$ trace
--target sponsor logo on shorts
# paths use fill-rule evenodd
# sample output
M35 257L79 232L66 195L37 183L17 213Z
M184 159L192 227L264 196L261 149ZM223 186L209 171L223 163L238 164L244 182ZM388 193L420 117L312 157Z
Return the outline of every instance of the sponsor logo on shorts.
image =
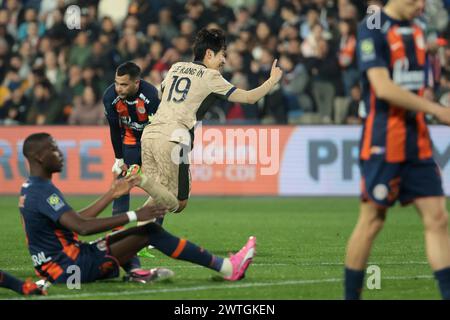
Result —
M106 251L107 248L106 241L104 240L101 241L96 244L98 250L102 251Z
M383 184L377 184L373 190L373 195L376 200L385 200L387 197L389 192L387 186Z

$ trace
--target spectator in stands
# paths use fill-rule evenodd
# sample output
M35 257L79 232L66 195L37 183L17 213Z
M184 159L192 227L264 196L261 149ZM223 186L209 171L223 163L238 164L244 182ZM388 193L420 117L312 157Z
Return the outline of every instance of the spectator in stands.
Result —
M210 5L209 12L211 15L211 19L209 20L213 21L218 24L221 29L226 30L229 24L233 22L235 20L235 16L233 11L230 7L226 5L224 0L210 0Z
M313 107L313 102L307 93L307 89L310 79L307 68L302 63L296 63L295 57L285 54L280 56L279 64L285 73L281 83L282 92L286 102L288 110L288 118L293 121L302 115L304 111L312 111Z
M18 87L13 90L11 94L10 99L5 102L3 108L0 108L0 123L3 123L4 125L19 124L26 124L26 117L29 107L29 102L27 98L24 94L23 89Z
M177 51L180 56L180 61L192 61L192 55L191 44L189 38L186 36L181 35L175 38L174 38L172 42L173 46Z
M26 123L32 125L41 125L58 124L65 123L65 116L62 108L57 96L52 87L50 82L48 80L35 84L33 91L33 95L31 105L29 111L27 115Z
M42 22L38 22L38 16L37 11L33 8L27 8L25 11L25 20L20 25L18 29L17 39L20 41L23 41L31 36L32 37L38 37L42 36L45 32L45 26ZM30 28L30 25L34 26ZM34 34L30 34L31 31Z
M269 26L270 30L277 34L283 22L280 13L280 0L264 0L259 6L256 12L255 16L259 19L267 22Z
M186 11L186 18L188 18L193 21L194 24L197 30L199 30L206 26L210 21L210 14L202 0L188 0L185 7Z
M336 88L339 81L339 74L338 63L334 51L329 47L329 43L322 39L318 44L317 52L319 56L310 59L309 63L312 76L312 91L317 110L320 115L323 124L330 124L332 120L332 116L333 104L336 93Z
M356 53L356 22L351 20L341 20L339 23L340 40L338 56L339 63L340 69L341 67L342 82L344 86L344 92L345 96L350 96L350 91L353 85L359 81L359 73L357 68L355 51Z
M190 45L197 29L204 26L220 26L229 34L228 59L224 72L227 79L250 87L257 86L261 77L267 72L266 57L277 57L286 70L283 85L255 107L218 105L213 118L237 122L246 121L269 123L285 123L297 111L307 112L318 111L313 116L302 116L300 120L328 123L332 117L331 106L336 95L344 102L351 98L351 89L357 79L354 55L354 22L366 14L367 4L382 5L380 0L361 1L357 0L328 1L324 0L207 0L170 1L156 0L85 0L77 2L81 9L81 30L70 30L63 19L67 7L74 1L34 0L30 1L4 0L0 7L0 106L12 102L12 96L17 94L13 78L18 76L24 100L30 111L31 103L36 104L34 92L39 83L50 81L52 92L63 92L59 104L63 116L54 121L64 121L76 99L80 99L86 86L93 86L96 93L114 80L114 69L125 59L132 59L142 67L144 78L158 86L174 62L190 59ZM450 49L441 43L438 50L428 52L429 69L427 83L432 91L428 94L437 100L448 101L448 74L450 70ZM445 15L441 0L428 1L425 11L432 32L426 35L429 42L439 38L448 39L450 33L446 19L431 18ZM339 116L335 120L339 123L345 122L344 108L339 107Z
M350 95L351 99L349 103L348 108L347 114L345 119L345 123L351 125L360 124L362 123L361 119L359 115L359 107L361 99L361 90L359 84L354 84L351 89L350 91Z
M45 70L45 76L50 82L58 93L61 93L64 83L66 80L66 74L59 68L56 53L53 51L47 51L44 56Z
M313 31L312 31L314 26L318 24L320 24L319 13L316 8L312 8L307 11L306 19L300 26L300 35L303 40L307 39Z
M101 26L100 34L106 36L108 39L108 43L113 44L117 43L118 39L118 35L114 21L109 17L107 16L102 19Z
M318 58L320 55L320 51L319 44L325 40L323 36L323 28L321 24L317 23L312 26L311 27L311 31L309 34L302 43L301 46L301 52L304 58Z
M73 106L73 101L77 96L81 96L84 90L84 87L82 75L82 69L77 65L72 65L69 69L69 74L66 83L62 92L64 93L62 97L64 99L63 103L69 106Z
M70 49L69 60L69 64L73 65L77 65L81 67L85 66L91 58L92 54L92 48L89 42L88 34L84 31L80 31L75 39L75 45Z
M247 30L255 26L256 22L251 15L249 9L246 7L239 7L237 10L235 21L230 22L228 27L228 31L231 35L238 36L241 31L247 29Z
M101 125L105 124L104 109L102 104L99 99L94 87L90 86L85 86L82 97L77 97L74 104L74 108L73 108L68 121L72 125Z
M172 39L179 35L179 31L172 18L172 14L169 8L167 7L163 7L159 13L158 24L160 27L160 35L163 41L167 43L169 43L171 39Z

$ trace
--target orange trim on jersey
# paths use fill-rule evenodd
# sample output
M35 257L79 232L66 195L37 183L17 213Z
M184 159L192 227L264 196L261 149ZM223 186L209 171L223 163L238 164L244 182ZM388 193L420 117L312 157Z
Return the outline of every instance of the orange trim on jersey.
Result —
M45 272L54 280L55 280L60 276L61 276L64 271L63 270L57 263L53 262L49 262L41 266L41 270Z
M396 61L405 59L406 57L406 52L404 43L401 35L396 32L398 28L399 27L395 26L388 31L387 36L387 40L388 42L391 55L391 59L390 63L391 67L395 64Z
M187 242L185 239L180 239L177 247L175 251L172 253L171 257L173 258L177 258L181 253L185 247Z
M413 28L413 34L415 46L416 56L417 61L420 66L426 65L425 64L426 57L425 44L423 32L418 26L414 25Z
M405 160L406 156L406 126L404 117L406 110L394 106L390 106L387 124L386 139L386 161L391 162L401 162Z
M123 144L130 145L135 145L136 143L136 138L133 133L132 129L126 127L125 130ZM119 115L119 117L127 117L131 116L129 114L127 105L121 100L119 100L116 105L116 109Z
M130 145L135 145L136 143L136 138L133 133L132 129L128 128L125 128L125 132L124 137L123 144Z
M425 120L425 116L423 112L419 112L416 114L417 132L417 144L419 153L418 157L420 158L418 159L426 159L432 157L433 152L430 138L428 129Z
M364 132L363 141L361 149L361 158L364 160L368 160L370 157L371 153L371 149L373 130L374 121L376 112L375 104L376 102L376 97L372 87L370 89L370 109L369 114L366 121L365 126Z
M141 99L137 99L136 108L136 113L139 121L147 121L148 119L148 117L147 112L145 108L145 104L143 100Z
M54 230L55 233L58 238L58 239L63 247L63 251L68 257L74 261L76 260L79 254L80 250L77 246L73 244L69 244L65 238L63 232L60 230Z

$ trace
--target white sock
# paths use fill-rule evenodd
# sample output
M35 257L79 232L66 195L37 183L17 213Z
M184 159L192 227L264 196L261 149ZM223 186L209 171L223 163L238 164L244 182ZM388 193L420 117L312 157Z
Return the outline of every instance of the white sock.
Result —
M224 258L222 266L220 270L220 273L227 277L232 275L233 269L232 265L229 258Z

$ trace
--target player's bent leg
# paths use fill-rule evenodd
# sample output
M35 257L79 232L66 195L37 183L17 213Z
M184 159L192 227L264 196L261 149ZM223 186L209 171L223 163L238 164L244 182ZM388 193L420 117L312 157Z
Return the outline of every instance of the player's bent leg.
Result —
M438 270L450 266L450 245L448 231L448 214L446 208L445 197L427 197L425 198L419 198L414 201L415 206L421 217L424 225L426 248L428 259L433 270Z
M127 177L131 177L133 175L140 175L140 181L138 186L149 194L153 198L156 203L164 205L168 207L170 212L175 212L178 208L178 199L170 192L160 183L143 174L140 173L140 169L138 165L131 165L127 172Z
M425 230L425 234L426 250L429 262L434 272L434 275L438 283L442 298L450 301L450 244L448 234L448 213L446 209L445 197L441 196L431 197L419 198L414 201L415 206L420 214L422 218Z
M245 273L252 261L255 253L256 243L256 237L250 237L245 246L237 253L229 258L224 258L210 254L208 251L185 239L179 238L169 233L156 223L150 223L143 226L131 228L118 235L120 238L110 239L110 250L112 255L118 259L120 263L126 262L128 258L142 248L150 244L166 255L173 258L191 262L219 272L223 275L225 280L236 281L244 278Z
M358 221L348 242L347 247L347 251L345 261L345 284L345 299L360 299L364 278L366 265L369 257L373 242L376 236L383 227L386 216L386 209L378 207L374 202L361 202L360 213Z
M436 197L431 197L419 198L414 201L415 206L420 214L422 218L425 230L425 242L428 259L440 289L441 295L443 299L450 299L450 245L448 229L448 213L446 209L445 197L441 196Z
M119 263L122 266L127 264L129 260L133 258L139 250L146 247L148 243L148 232L145 227L144 226L131 228L117 234L111 235L108 239L110 253ZM164 280L173 277L175 273L171 270L166 268L154 268L147 270L141 269L129 272L124 278L124 280L133 282L146 283Z

